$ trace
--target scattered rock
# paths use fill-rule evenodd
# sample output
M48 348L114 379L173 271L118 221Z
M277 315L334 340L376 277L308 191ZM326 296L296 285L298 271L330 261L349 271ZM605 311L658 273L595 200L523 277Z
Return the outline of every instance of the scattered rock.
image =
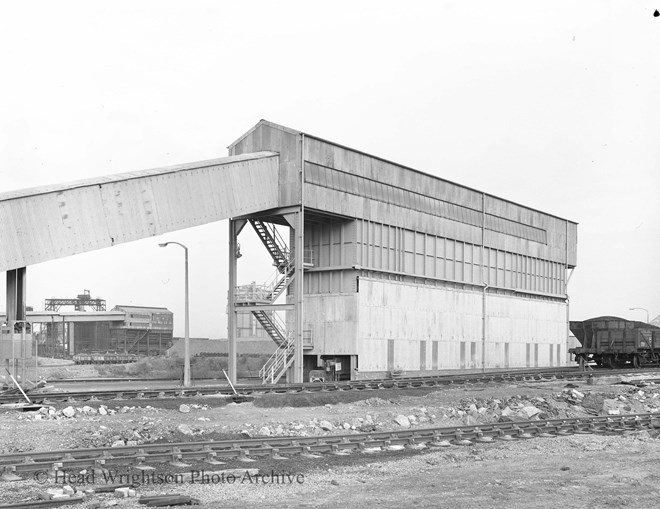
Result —
M616 399L604 399L602 403L601 414L606 415L619 415L624 413L625 403L622 402Z
M501 415L503 417L511 417L515 412L508 406L502 410Z
M62 414L66 417L71 418L75 416L75 411L73 407L69 406L70 407L67 407L62 410Z
M399 415L395 418L395 422L400 426L404 428L409 428L411 425L409 418L404 415Z
M319 423L319 427L323 430L327 431L331 431L333 428L333 426L329 421L325 420L324 420Z
M192 429L186 424L180 424L177 428L177 430L183 434L188 435L193 435L194 433Z
M189 413L191 410L190 406L185 404L181 404L179 408L179 412L184 413Z
M464 417L464 421L465 425L469 426L473 426L478 424L478 422L474 416L468 414Z
M520 411L521 414L528 419L530 419L535 416L542 412L541 411L541 410L533 406L525 406L527 407L523 407Z

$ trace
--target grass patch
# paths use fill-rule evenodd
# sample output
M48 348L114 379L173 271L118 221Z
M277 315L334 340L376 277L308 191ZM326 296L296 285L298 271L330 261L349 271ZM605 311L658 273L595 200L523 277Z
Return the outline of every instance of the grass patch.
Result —
M178 380L182 379L184 362L183 358L176 356L171 357L145 357L134 363L113 365L97 365L97 369L101 377L165 378L164 379ZM216 378L223 379L222 369L228 370L228 360L226 356L206 356L198 357L191 357L191 379ZM237 364L238 377L256 376L268 357L264 355L257 356L240 356Z
M55 370L51 371L48 375L48 380L62 380L72 378L74 377L74 373L65 368Z

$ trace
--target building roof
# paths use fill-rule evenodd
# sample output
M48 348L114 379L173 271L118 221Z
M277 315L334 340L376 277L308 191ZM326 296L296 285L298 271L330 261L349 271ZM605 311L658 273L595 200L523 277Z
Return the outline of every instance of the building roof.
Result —
M125 319L125 312L121 311L31 311L27 311L26 316L29 322L45 323L53 321L58 322L64 321L69 322L123 322ZM0 313L0 322L6 322L6 312Z
M133 311L152 312L163 313L168 313L172 314L172 311L164 307L145 306L125 305L115 305L112 311L119 310L127 312Z
M549 216L577 225L578 223L556 215L550 214L544 211L522 204L466 186L462 184L451 181L430 173L415 169L405 165L359 150L301 131L297 130L263 119L261 120L227 147L230 149L239 143L255 131L259 126L264 125L294 135L301 135L338 147L382 161L386 163L394 165L406 170L430 177L457 186L494 198Z
M277 155L274 153L263 153L243 154L239 156L218 158L157 168L113 174L79 180L21 189L4 192L0 193L0 201L29 197L81 188L128 181L153 176L162 176L181 172L204 169L230 163L252 160Z

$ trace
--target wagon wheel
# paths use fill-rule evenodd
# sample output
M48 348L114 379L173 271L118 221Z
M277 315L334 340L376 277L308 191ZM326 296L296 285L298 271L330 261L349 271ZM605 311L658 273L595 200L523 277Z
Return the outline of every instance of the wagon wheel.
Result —
M615 359L615 356L611 355L612 356L608 356L606 361L608 365L611 369L616 369L618 368L618 364Z
M634 368L636 369L640 369L642 367L643 363L643 361L640 355L636 354L633 357L632 363Z

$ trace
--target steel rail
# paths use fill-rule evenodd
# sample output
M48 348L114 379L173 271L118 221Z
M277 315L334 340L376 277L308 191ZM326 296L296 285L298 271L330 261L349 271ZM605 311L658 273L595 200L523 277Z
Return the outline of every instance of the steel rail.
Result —
M371 453L409 449L424 449L428 447L449 447L453 445L467 445L543 437L554 437L585 433L594 434L612 434L660 427L660 413L654 414L631 414L619 416L604 416L495 423L472 426L435 427L390 431L309 437L268 437L236 440L146 444L135 446L24 452L0 455L0 470L4 479L18 479L18 474L28 474L36 472L49 472L52 476L58 471L72 471L92 468L102 470L112 466L131 466L137 469L152 470L155 464L168 464L178 467L189 467L188 461L195 461L218 465L230 460L249 462L259 458L286 459L293 456L319 457L324 454L345 455L358 452Z
M611 376L632 373L628 371L600 371L586 372L558 370L552 371L499 372L473 374L429 376L389 379L362 380L339 382L236 386L237 394L244 396L248 395L326 392L359 390L366 391L388 389L409 389L428 388L451 385L482 383L509 383L560 380L577 380L592 377ZM93 391L95 390L55 392L30 392L29 395L34 402L46 404L58 402L103 400L152 399L180 397L221 396L231 396L235 393L227 386L207 386L192 388L121 389ZM0 396L0 404L20 402L19 394L13 393Z
M84 497L81 495L72 495L74 496L59 499L45 500L27 501L5 504L0 505L0 509L32 509L45 508L49 509L51 508L80 503L84 502Z

